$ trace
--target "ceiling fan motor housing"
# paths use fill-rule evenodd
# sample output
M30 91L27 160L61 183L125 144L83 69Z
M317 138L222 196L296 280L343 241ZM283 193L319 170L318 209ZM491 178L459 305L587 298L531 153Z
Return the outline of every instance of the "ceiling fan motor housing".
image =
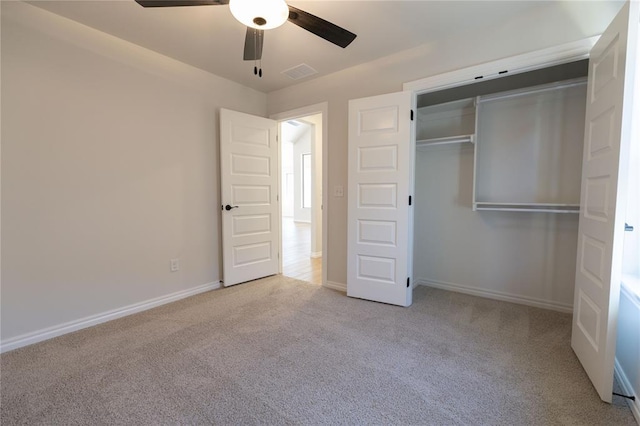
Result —
M230 0L229 4L231 12L236 19L245 25L253 28L266 30L278 27L286 22L289 16L289 10L288 6L284 0Z

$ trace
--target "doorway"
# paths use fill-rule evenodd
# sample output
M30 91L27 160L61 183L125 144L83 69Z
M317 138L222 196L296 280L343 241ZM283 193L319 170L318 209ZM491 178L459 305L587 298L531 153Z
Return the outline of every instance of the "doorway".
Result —
M282 275L321 285L322 281L322 167L322 113L280 121L280 175L282 247Z

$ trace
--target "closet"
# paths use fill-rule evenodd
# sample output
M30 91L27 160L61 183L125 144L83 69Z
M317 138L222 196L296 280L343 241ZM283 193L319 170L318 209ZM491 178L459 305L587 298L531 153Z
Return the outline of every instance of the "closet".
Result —
M636 180L629 180L629 171L640 167L631 147L640 132L636 118L640 107L640 73L636 66L640 53L640 4L628 1L598 40L585 40L405 83L403 91L349 101L349 119L347 296L405 306L412 304L412 285L419 284L573 313L571 345L603 401L611 402L615 351L615 334L623 270L629 283L637 279L638 239L633 230L638 217ZM460 315L474 315L474 309L483 310L481 302ZM581 60L589 56L588 71ZM540 64L556 65L540 70Z
M419 95L416 122L414 247L414 275L416 283L566 311L572 310L575 273L575 251L577 236L586 95L587 60L583 60L446 90Z

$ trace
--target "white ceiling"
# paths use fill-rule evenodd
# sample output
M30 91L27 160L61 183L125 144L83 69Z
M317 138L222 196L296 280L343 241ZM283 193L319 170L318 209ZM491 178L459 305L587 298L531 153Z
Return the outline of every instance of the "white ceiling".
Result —
M566 2L530 1L337 1L333 0L289 1L289 4L332 22L357 34L355 41L344 50L288 22L276 29L266 31L262 64L264 75L261 79L253 75L253 61L242 61L245 27L234 19L227 5L167 8L143 8L132 0L93 1L33 1L29 3L225 78L266 93L428 43L433 43L461 32L490 31L492 27L521 14L530 13L533 9L557 7L560 13ZM293 80L280 72L303 63L314 68L320 73L302 80ZM590 1L581 3L578 9L574 1L570 8L576 13L595 13L603 7L619 8L619 1L612 4Z

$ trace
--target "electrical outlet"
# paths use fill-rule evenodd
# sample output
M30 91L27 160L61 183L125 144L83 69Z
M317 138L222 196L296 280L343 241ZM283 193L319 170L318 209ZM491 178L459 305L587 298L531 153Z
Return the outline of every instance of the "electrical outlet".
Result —
M175 272L179 270L179 259L171 259L170 262L170 270L171 272Z
M334 196L337 197L343 197L344 195L344 189L342 185L336 185L334 188Z

